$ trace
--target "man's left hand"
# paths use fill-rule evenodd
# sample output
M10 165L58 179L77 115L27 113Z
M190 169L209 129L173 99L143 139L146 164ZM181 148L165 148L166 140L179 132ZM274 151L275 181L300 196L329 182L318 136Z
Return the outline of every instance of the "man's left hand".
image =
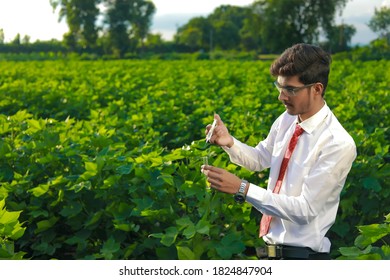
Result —
M208 165L202 165L201 172L206 175L208 181L211 187L219 191L230 194L236 194L241 184L241 179L235 175L221 168L216 167Z

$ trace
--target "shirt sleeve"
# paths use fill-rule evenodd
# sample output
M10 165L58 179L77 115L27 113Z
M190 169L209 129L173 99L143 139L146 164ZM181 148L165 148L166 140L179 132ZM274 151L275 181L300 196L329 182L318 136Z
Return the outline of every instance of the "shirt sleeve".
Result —
M229 155L231 162L232 162L249 170L258 172L270 167L275 140L278 129L280 118L278 118L274 123L271 128L267 138L260 142L256 147L252 147L245 144L233 137L234 144L231 148L223 147L224 151Z
M335 214L339 200L339 196L356 155L356 148L354 144L350 142L332 143L326 146L321 152L315 164L310 168L310 172L303 179L302 190L299 195L294 196L283 194L274 194L271 190L266 190L251 184L248 190L247 197L247 201L261 212L268 215L277 216L283 219L291 221L298 224L309 224L324 209L333 210L328 212Z
M234 138L234 144L231 148L223 147L223 148L229 156L230 161L251 171L262 171L270 166L270 156L269 152L261 142L256 147L252 147L245 144Z

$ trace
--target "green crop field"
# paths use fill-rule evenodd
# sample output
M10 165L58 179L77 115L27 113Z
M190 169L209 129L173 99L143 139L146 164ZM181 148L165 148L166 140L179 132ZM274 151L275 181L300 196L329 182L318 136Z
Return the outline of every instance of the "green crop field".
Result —
M252 259L256 258L255 248L264 244L258 237L259 214L248 204L236 205L231 196L214 192L206 187L205 179L200 172L203 157L208 155L210 164L225 168L262 187L266 187L267 173L253 173L231 164L227 156L220 148L208 145L204 140L204 127L212 121L214 112L219 113L233 135L244 142L255 145L266 136L271 124L284 109L280 103L269 72L269 62L208 61L63 61L0 62L0 259ZM353 62L335 60L332 65L330 83L325 96L327 103L356 142L358 154L342 194L338 218L330 233L333 257L390 259L389 237L390 228L390 171L389 165L390 125L390 61Z

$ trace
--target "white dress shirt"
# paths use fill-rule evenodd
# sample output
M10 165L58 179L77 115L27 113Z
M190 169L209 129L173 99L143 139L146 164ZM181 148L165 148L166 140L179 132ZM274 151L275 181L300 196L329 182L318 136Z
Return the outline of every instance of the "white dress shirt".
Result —
M248 190L246 201L250 203L262 213L273 216L268 234L263 237L264 241L270 244L279 244L295 246L309 247L318 252L329 252L331 244L329 240L325 235L335 221L341 192L356 155L356 147L352 138L342 126L326 104L325 104L320 111L299 125L305 130L301 135L290 159L280 192L276 195L272 192L277 180L281 163L285 151L294 131L298 118L285 112L274 122L266 139L262 141L255 147L251 147L235 139L232 148L223 148L229 155L232 162L253 171L260 171L270 167L270 172L267 190L251 183Z

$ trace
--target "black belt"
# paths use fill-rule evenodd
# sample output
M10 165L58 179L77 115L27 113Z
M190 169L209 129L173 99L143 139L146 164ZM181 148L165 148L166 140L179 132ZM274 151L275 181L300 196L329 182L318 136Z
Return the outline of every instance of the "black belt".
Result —
M330 257L328 253L322 253L316 252L311 249L307 247L298 247L294 246L280 245L266 244L265 251L268 258L273 259L330 259Z

